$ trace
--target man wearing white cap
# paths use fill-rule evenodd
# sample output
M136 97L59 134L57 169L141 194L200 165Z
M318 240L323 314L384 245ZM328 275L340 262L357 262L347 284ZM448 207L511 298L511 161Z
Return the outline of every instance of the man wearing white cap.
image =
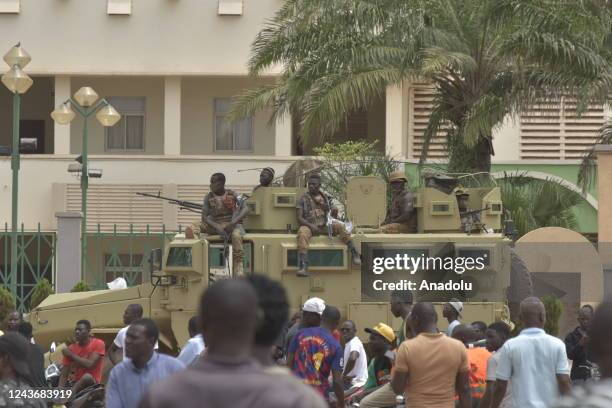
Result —
M320 327L321 317L325 308L325 302L319 298L311 298L305 302L302 309L303 313L302 322L304 328L300 330L292 340L287 353L287 364L296 376L302 379L304 383L310 385L328 401L330 401L329 394L334 390L336 404L339 408L344 406L344 395L341 363L343 356L343 349L339 343L328 330ZM329 384L330 371L333 377L333 385Z
M447 331L447 336L452 337L453 330L461 323L459 319L463 310L463 303L455 298L453 298L443 306L443 315L447 320L449 324Z

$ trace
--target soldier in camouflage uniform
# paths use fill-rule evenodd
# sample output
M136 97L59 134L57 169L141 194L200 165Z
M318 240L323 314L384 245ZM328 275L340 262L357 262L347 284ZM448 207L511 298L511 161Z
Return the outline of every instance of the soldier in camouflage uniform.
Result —
M457 190L455 193L457 199L458 207L460 215L461 226L461 230L468 233L474 230L479 230L481 223L481 217L479 212L472 210L468 207L469 201L469 193L465 191L461 190Z
M218 233L222 237L228 236L231 240L232 244L232 270L234 276L239 276L243 274L243 244L242 237L245 233L241 222L248 212L248 208L242 204L237 194L231 190L225 190L225 176L221 173L216 173L211 176L210 183L210 191L205 197L203 202L202 217L202 222L208 226L208 230L210 234Z
M300 225L297 235L299 269L297 275L303 277L309 276L308 267L308 251L310 239L314 235L323 234L327 234L327 218L328 212L332 211L329 200L320 190L321 179L319 175L313 174L308 179L308 190L299 200L297 204L297 218ZM353 244L351 237L342 223L336 221L332 223L332 231L334 235L338 235L341 240L346 244L351 254L353 264L357 265L361 264L360 256Z
M16 332L10 332L0 337L0 407L5 408L21 407L24 408L45 408L45 404L40 399L28 397L28 392L32 392L31 381L31 377L27 362L27 358L29 350L29 345L26 339L21 335Z
M407 179L403 171L397 171L390 174L389 180L392 192L392 199L390 207L388 208L386 217L381 228L381 232L389 234L402 233L416 233L416 211L413 205L413 194L405 188Z

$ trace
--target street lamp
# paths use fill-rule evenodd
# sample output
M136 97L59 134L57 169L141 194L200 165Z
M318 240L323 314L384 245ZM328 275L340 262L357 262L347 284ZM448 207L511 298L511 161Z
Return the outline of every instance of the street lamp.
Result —
M11 157L12 181L12 209L11 240L11 268L9 286L12 293L16 295L18 255L17 244L18 224L18 175L20 167L20 97L33 85L33 81L22 69L32 60L27 52L21 48L19 42L5 54L3 59L9 65L10 70L0 77L2 82L13 94L13 127Z
M90 87L82 87L70 98L63 103L52 112L51 116L55 122L62 125L68 124L76 117L74 109L84 120L83 133L82 137L81 176L82 204L81 207L82 214L81 237L81 276L84 272L87 246L86 232L87 220L87 199L88 179L91 175L88 169L88 149L87 145L88 137L88 118L95 113L96 118L103 126L108 127L115 125L121 118L119 114L106 99L100 99L97 93Z

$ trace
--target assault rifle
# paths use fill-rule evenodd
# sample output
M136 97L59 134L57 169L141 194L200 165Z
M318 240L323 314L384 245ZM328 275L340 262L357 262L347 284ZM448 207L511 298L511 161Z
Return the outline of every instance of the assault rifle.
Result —
M487 207L481 209L473 210L462 212L460 212L460 216L464 216L469 215L478 214L489 209L489 206L485 206Z
M201 214L202 210L202 204L195 203L193 202L175 199L167 197L161 196L160 192L156 195L148 193L137 192L136 194L142 196L159 199L165 200L173 204L178 205L180 209L183 209L200 214Z

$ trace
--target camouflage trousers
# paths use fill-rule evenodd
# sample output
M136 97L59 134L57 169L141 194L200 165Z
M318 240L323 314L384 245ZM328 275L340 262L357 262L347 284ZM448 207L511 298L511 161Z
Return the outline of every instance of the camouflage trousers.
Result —
M238 224L231 233L232 257L232 270L234 276L243 276L243 261L244 257L243 246L243 241L242 237L245 232L242 225ZM195 236L199 237L203 234L208 234L208 225L201 221L190 224ZM213 232L209 235L216 235L216 232ZM223 222L220 226L224 227Z
M298 253L302 254L306 254L308 250L311 237L314 236L310 228L306 226L300 226L297 233L297 239ZM334 236L338 236L342 241L343 243L348 244L351 240L351 236L346 230L343 224L332 222L332 232ZM327 229L327 226L321 226L319 231L323 231Z
M381 225L380 230L381 233L386 234L409 233L413 232L410 227L409 225L402 223L391 223L387 224Z

